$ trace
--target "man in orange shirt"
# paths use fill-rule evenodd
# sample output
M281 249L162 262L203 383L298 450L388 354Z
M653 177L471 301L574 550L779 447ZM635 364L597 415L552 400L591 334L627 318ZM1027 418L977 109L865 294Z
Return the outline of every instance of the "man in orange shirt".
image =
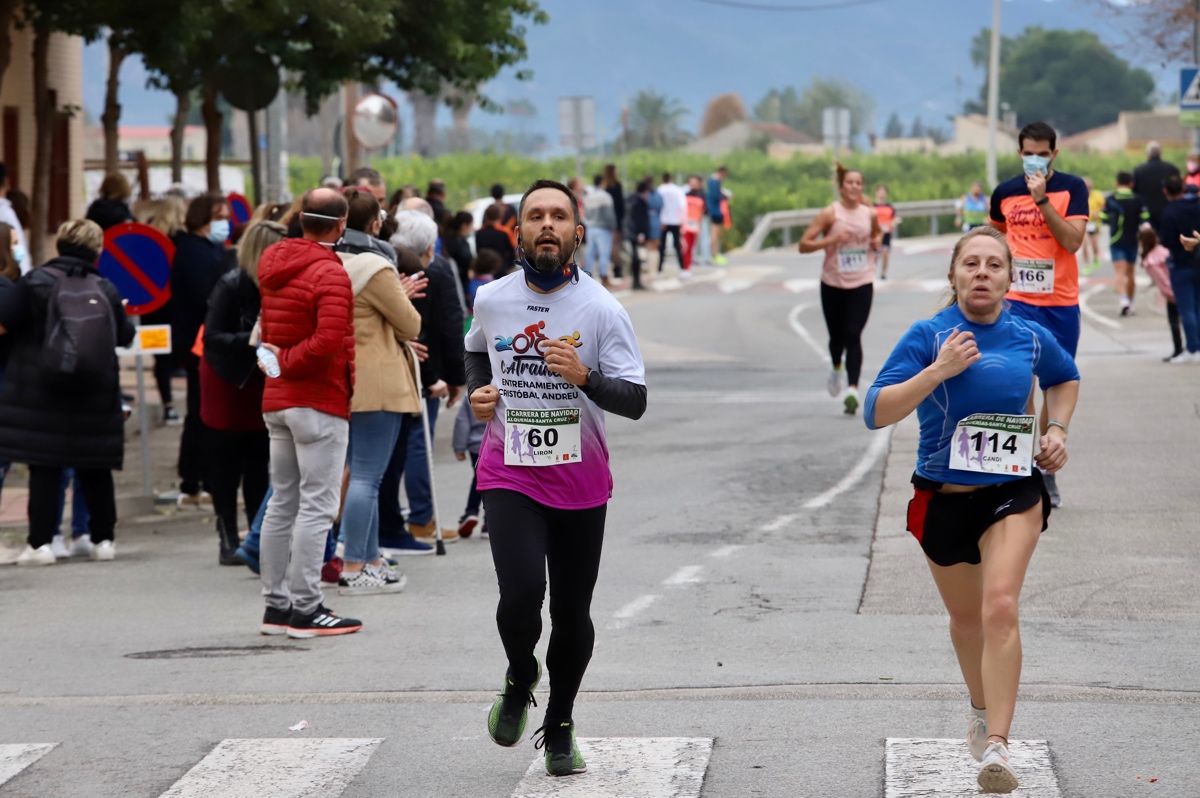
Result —
M1043 121L1024 126L1018 138L1024 173L1002 183L995 188L991 200L991 224L1005 234L1013 256L1013 282L1008 297L1012 314L1039 323L1049 331L1074 358L1080 334L1079 271L1076 253L1082 244L1089 216L1088 191L1081 178L1053 170L1053 161L1057 155L1055 130ZM1061 499L1052 475L1046 474L1046 484L1053 507L1061 506ZM1043 435L1049 422L1043 406L1041 424Z

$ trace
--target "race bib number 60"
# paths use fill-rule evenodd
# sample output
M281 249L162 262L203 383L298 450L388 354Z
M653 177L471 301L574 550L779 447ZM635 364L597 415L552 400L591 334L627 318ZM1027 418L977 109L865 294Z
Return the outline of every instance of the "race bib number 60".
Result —
M1054 261L1050 259L1013 259L1013 279L1012 290L1017 292L1039 294L1051 294L1054 290Z
M505 409L505 464L511 466L553 466L581 462L581 412L579 408L533 409L510 409Z
M950 468L969 472L1026 476L1031 474L1034 439L1035 416L996 414L973 414L960 421L956 427L951 444Z

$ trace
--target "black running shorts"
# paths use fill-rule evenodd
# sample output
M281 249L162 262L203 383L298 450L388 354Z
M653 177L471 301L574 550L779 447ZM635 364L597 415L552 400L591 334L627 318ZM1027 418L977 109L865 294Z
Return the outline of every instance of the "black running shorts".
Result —
M967 493L938 493L942 485L914 474L912 480L915 490L907 511L907 530L915 537L930 560L942 567L961 563L980 564L979 540L989 527L1005 517L1027 511L1041 502L1043 519L1042 532L1046 530L1051 508L1041 473L1035 469L1031 476L983 488Z

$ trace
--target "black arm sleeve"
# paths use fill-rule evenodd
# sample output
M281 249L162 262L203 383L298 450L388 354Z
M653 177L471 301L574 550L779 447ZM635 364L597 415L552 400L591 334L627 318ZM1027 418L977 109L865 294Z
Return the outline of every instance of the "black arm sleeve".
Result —
M647 386L617 378L609 378L592 369L589 374L587 382L581 389L584 394L603 410L635 420L639 419L644 413L647 405Z
M468 399L473 392L479 388L490 384L493 376L489 356L485 353L469 351L465 353L466 391Z
M438 326L439 346L442 352L441 377L448 385L455 386L465 384L464 363L463 310L458 301L455 284L459 279L447 266L436 271L439 276L438 307L436 311L435 322Z

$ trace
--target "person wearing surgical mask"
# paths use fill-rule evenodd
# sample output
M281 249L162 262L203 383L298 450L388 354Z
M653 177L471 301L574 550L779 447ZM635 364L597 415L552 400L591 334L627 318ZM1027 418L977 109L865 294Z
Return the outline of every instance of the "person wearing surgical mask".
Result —
M182 431L178 467L180 482L178 505L197 507L212 500L206 489L207 469L205 430L200 415L200 394L199 359L192 351L207 313L208 299L215 285L226 269L226 243L230 234L230 209L224 197L210 192L191 199L185 215L185 230L172 238L176 248L170 280L172 295L171 305L172 349L175 366L184 370L187 376L187 408Z
M1184 178L1185 187L1193 187L1188 191L1193 191L1200 188L1200 152L1193 151L1188 157L1186 164L1186 174Z

